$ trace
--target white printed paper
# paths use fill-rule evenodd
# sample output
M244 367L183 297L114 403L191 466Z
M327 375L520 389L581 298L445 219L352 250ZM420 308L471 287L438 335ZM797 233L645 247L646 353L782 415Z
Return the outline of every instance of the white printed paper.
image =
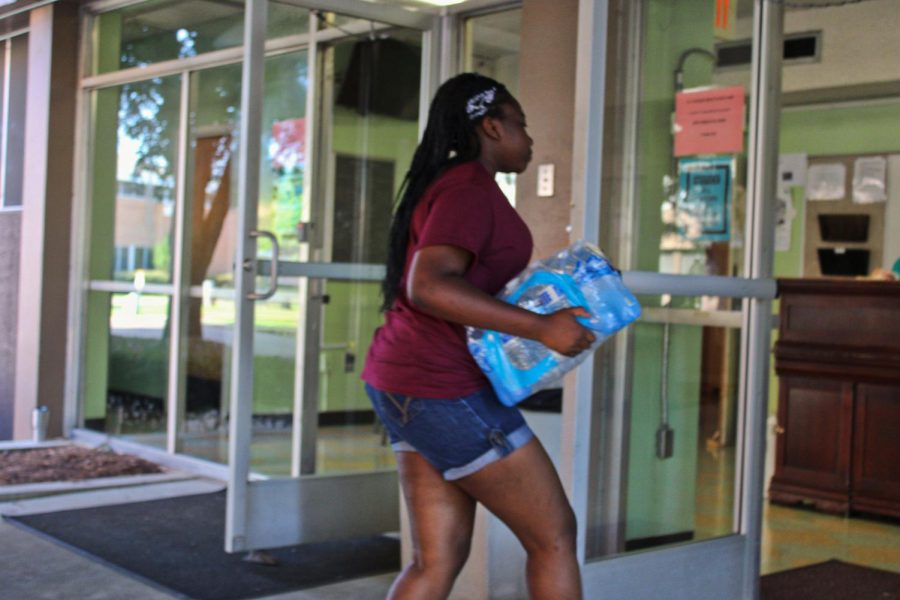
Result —
M846 177L846 167L838 162L833 164L822 164L810 166L807 173L806 195L808 200L816 200L820 201L831 200L840 200L845 197Z
M796 215L791 194L787 191L778 193L776 207L775 244L775 251L789 251L791 244L791 236L793 221Z
M783 190L787 190L791 187L796 186L805 186L807 167L807 154L783 154L779 156L778 175L778 187L779 193Z
M886 168L887 162L884 157L863 157L856 160L854 166L853 189L852 199L854 203L863 204L886 201Z

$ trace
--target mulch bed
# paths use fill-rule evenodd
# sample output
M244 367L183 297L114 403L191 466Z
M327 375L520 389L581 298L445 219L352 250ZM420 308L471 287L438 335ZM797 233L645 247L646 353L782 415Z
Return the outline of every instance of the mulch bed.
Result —
M134 456L119 454L109 449L93 449L76 446L61 446L49 448L6 450L0 452L0 485L15 485L33 483L63 481L74 481L97 478L159 473L164 472L160 466Z

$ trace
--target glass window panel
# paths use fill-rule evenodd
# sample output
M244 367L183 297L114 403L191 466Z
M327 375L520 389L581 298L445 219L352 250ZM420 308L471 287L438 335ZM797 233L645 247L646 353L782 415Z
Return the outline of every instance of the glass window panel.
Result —
M211 0L189 0L185 1L154 0L96 15L93 21L94 57L93 73L99 74L122 69L144 66L163 61L184 58L211 51L240 46L243 40L244 7L242 3L222 2Z
M631 244L627 252L630 269L671 274L743 275L747 146L750 82L749 65L744 69L715 68L715 47L727 39L752 38L752 1L740 0L729 4L728 28L716 28L716 3L692 2L685 4L643 1L638 36L627 35L621 26L610 33L614 40L608 66L611 98L615 99L606 127L604 198L623 198L620 203L606 203L608 230L603 232L604 243L618 263L626 264L616 256L616 243ZM716 102L716 114L728 117L712 127L696 113L697 99ZM626 2L621 2L623 13L633 15Z
M6 46L9 56L8 89L3 91L7 94L6 101L6 121L0 124L0 141L5 135L5 172L2 180L4 184L0 206L11 207L22 206L23 167L25 138L25 125L27 96L27 79L28 39L27 34L11 38Z
M306 50L267 58L265 72L265 99L263 104L259 206L258 215L259 228L274 233L279 241L281 260L302 260L301 251L304 222L308 220L308 204L310 195L304 180L308 155L306 147L308 122L306 116L307 93L309 78L307 54ZM270 258L272 249L266 242L259 244L260 258Z
M0 40L0 208L7 206L5 179L7 176L5 163L6 159L5 149L7 130L7 122L2 116L5 112L7 87L6 76L6 56L9 51L9 45L8 41Z
M91 217L89 278L96 281L119 280L134 284L134 291L127 293L90 292L88 298L84 372L85 392L82 402L82 417L86 426L115 435L137 436L144 442L165 448L169 350L170 297L142 293L143 283L171 283L171 249L174 211L175 153L178 124L179 77L175 76L109 88L93 92L92 165L89 207Z
M183 330L185 341L184 371L185 419L179 431L181 450L185 454L223 463L227 462L227 419L229 407L231 350L233 341L234 309L233 266L236 237L238 178L237 170L241 64L231 64L190 74L190 91L187 172L186 201L189 205L189 235L187 241L191 258L187 284L189 288Z
M319 361L319 419L317 439L317 473L365 471L395 467L394 457L384 431L374 418L369 400L359 376L375 330L382 322L380 310L380 281L323 281L329 300L322 308L323 325Z
M250 455L252 470L271 476L290 476L295 388L297 368L297 341L298 323L301 315L300 284L296 278L281 278L278 291L270 300L256 302L253 358L254 380L252 429ZM261 286L268 283L260 281Z
M91 187L91 248L90 279L169 284L172 280L172 235L174 227L176 158L179 111L180 76L170 76L94 91L93 172Z
M291 4L279 2L278 0L269 0L267 14L267 39L302 34L308 34L310 11Z
M518 94L520 55L520 39L522 10L518 8L466 18L464 28L464 71L477 72L502 82L514 96Z
M189 182L191 209L191 294L187 309L186 418L181 437L183 453L220 462L227 462L228 419L234 316L233 262L236 243L237 175L241 66L236 63L191 74ZM278 237L283 261L298 261L301 251L298 230L306 200L304 187L307 68L306 50L267 58L265 64L258 228L273 232ZM254 400L251 449L251 470L272 476L290 474L298 320L301 314L297 279L280 278L278 292L270 300L256 303L254 351ZM271 245L261 240L257 250L260 261L271 259ZM265 276L256 281L260 291L270 284Z
M715 312L694 310L712 300L708 298L687 298L680 301L640 296L644 312L641 320L630 326L628 359L634 365L626 387L627 417L621 466L605 462L600 470L609 475L617 468L622 468L621 490L603 490L604 477L597 478L600 489L594 517L599 526L591 528L590 553L597 556L655 548L672 544L707 539L734 533L737 397L740 348L740 301L733 301L733 309ZM610 512L611 498L618 502L617 509ZM723 323L727 326L705 326L701 323Z
M325 97L331 99L325 110L323 141L330 146L322 155L328 157L319 176L328 192L327 197L320 205L310 207L312 222L324 222L324 229L314 241L321 244L322 257L329 261L383 264L386 256L387 239L394 202L418 141L418 114L421 50L421 33L398 29L386 31L375 39L350 38L333 44L327 49L325 60L331 67L324 81Z
M418 139L418 98L421 34L391 28L374 39L349 38L330 45L323 52L326 65L322 95L326 104L321 116L323 148L316 166L322 193L314 206L304 179L307 157L305 100L308 76L305 52L271 58L267 61L266 94L263 119L263 160L258 214L259 228L274 232L279 241L282 261L326 261L383 264L387 230L396 193ZM314 440L303 460L303 471L322 473L364 471L393 466L393 456L374 419L359 376L365 351L375 327L381 322L379 284L282 277L275 298L257 303L254 357L255 389L251 461L253 468L270 475L289 476L291 467L291 438L295 397L317 397L317 410L309 414L301 437ZM262 242L259 253L261 261L269 258L269 244ZM310 380L296 376L305 370ZM261 278L260 288L269 283ZM299 337L304 332L313 339Z
M418 109L422 33L394 28L381 30L376 39L352 37L332 43L323 50L324 69L321 87L325 105L321 116L322 148L315 167L323 191L302 215L312 226L303 238L311 260L383 265L394 201L418 141ZM315 381L303 381L303 394L315 394L318 406L317 422L304 424L304 436L316 438L314 473L367 471L393 467L395 462L383 431L378 427L359 375L375 328L381 324L379 281L301 280L307 335L314 338L304 342L306 373L315 373Z
M394 458L385 434L375 423L358 372L376 326L380 324L378 282L353 282L331 281L324 284L329 300L323 311L325 323L317 360L318 412L311 428L315 436L315 474L367 471L395 467ZM281 277L277 294L269 300L257 302L255 307L253 408L251 427L250 467L253 472L275 477L290 477L294 402L297 384L299 320L307 313L301 306L309 281L301 278ZM189 369L187 387L187 418L181 437L183 453L221 463L227 462L227 419L230 390L230 365L233 334L233 289L216 289L215 296L204 295L201 308L203 338L189 338Z
M199 455L211 460L226 462L225 431L227 427L230 358L233 339L234 299L232 268L236 217L232 202L231 186L234 178L231 172L232 145L230 136L212 134L193 138L193 177L190 293L187 303L185 330L187 337L185 371L185 421L182 428L182 452Z
M30 16L29 11L25 10L20 12L7 10L0 24L0 35L5 35L15 32L19 32L29 27ZM11 11L13 14L9 14Z
M127 7L103 13L94 17L93 24L95 43L93 73L100 74L121 69L145 66L164 61L195 56L203 53L242 46L244 30L244 4L227 1L209 0L152 0ZM267 39L309 33L309 10L278 2L269 2Z
M285 476L290 474L297 322L299 314L296 279L280 278L279 292L271 299L255 305L254 358L254 387L251 432L250 465L251 471L269 476ZM182 453L220 463L227 463L228 439L228 423L231 377L231 358L234 334L234 291L230 282L224 286L204 286L199 299L195 290L191 301L197 305L201 329L188 331L186 398L186 419L181 433Z
M169 347L168 324L170 300L167 296L134 292L127 293L91 292L88 296L87 319L88 331L84 393L82 404L82 417L86 427L112 435L123 436L157 447L166 447L167 392Z
M731 39L752 38L752 1L731 2L727 27L716 27L716 5L698 0L684 3L614 1L610 9L623 17L610 28L602 197L601 241L616 263L623 268L668 274L742 276L743 262L748 100L751 89L748 71L715 69L715 44ZM587 550L590 557L599 557L734 534L737 388L741 335L740 300L717 297L662 296L642 296L643 318L599 352L603 407L597 418L602 433L591 453L596 462ZM687 143L682 135L696 125L682 105L705 94L732 99L723 110L733 119L712 133L716 140L728 134L729 147Z

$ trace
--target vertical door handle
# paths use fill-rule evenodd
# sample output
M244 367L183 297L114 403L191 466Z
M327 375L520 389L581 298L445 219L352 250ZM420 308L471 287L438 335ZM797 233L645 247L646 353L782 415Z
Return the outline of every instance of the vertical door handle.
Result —
M279 244L275 235L271 232L263 230L251 230L248 235L252 238L266 237L272 244L272 251L269 289L261 293L252 292L247 294L248 300L264 300L270 298L276 293L278 285Z

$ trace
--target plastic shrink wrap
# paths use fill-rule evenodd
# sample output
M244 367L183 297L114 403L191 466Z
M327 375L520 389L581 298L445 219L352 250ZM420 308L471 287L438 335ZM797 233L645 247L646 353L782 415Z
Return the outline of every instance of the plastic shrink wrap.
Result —
M502 404L511 406L540 390L552 386L567 372L585 360L589 354L613 334L638 318L642 309L636 299L624 285L618 271L613 268L600 249L584 241L579 241L549 258L534 262L505 286L498 296L502 300L541 314L548 314L569 307L582 306L591 314L578 320L594 332L596 339L590 349L574 357L566 357L533 340L513 336L491 330L467 327L467 339L469 350L492 384Z

